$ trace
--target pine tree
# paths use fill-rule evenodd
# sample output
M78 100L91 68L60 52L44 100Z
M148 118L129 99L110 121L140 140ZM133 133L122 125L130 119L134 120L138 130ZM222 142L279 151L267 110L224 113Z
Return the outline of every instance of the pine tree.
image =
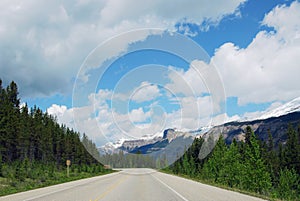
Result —
M205 159L207 157L209 157L214 148L216 143L214 139L214 136L213 135L209 135L206 141L203 141L203 143L201 147L199 152L198 157L200 160Z
M287 134L288 137L284 151L284 162L285 162L284 166L285 166L289 169L294 169L298 171L298 174L300 174L300 165L299 156L300 154L298 144L297 134L291 124L289 124Z
M261 149L259 145L259 143L253 131L251 129L248 131L251 131L251 135L245 149L245 162L244 160L245 168L245 177L242 179L243 187L248 190L260 193L264 192L270 189L271 185L271 178L264 161L261 156Z
M268 131L268 142L266 147L265 148L265 153L263 157L264 158L266 159L267 169L268 167L271 176L273 185L278 182L277 181L279 176L279 166L280 166L279 162L279 158L275 151L273 139L273 137L269 129Z
M246 127L245 136L245 143L246 145L250 145L251 142L250 139L252 135L252 130L250 126L248 126Z
M241 184L241 178L243 178L245 174L241 154L240 154L238 145L235 139L234 139L230 146L229 150L224 154L224 166L220 171L220 177L219 181L224 184L229 186L230 187L239 187Z
M190 175L191 168L190 166L188 154L185 152L185 154L183 156L183 160L182 164L184 165L182 165L183 169L183 174Z
M211 157L209 157L208 161L204 164L203 171L205 175L208 179L212 179L215 182L220 182L220 175L221 171L224 167L224 155L227 151L228 150L223 137L221 134L214 149L213 150Z
M26 104L20 108L20 100L18 97L18 88L16 83L12 82L4 89L0 78L0 154L1 158L0 175L11 178L16 178L21 181L28 177L33 179L37 179L45 172L52 172L56 169L61 170L65 165L65 160L70 157L75 167L82 164L87 165L95 164L94 171L102 170L101 165L90 155L81 142L79 133L58 124L55 119L35 106L28 111L28 107ZM94 143L85 136L85 140L91 148L93 155L99 154Z
M279 196L282 199L291 200L295 200L300 196L299 189L299 178L300 180L299 176L294 169L290 170L286 168L284 168L284 169L280 171L279 178L278 190Z

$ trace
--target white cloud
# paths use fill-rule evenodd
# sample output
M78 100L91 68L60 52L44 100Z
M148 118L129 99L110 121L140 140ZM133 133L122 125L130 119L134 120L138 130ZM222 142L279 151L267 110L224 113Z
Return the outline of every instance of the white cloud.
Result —
M190 21L198 24L202 23L205 18L209 19L214 22L219 21L224 15L231 14L237 12L237 7L245 1L239 0L225 2L220 0L210 1L208 2L203 0L201 1L188 0L186 1L175 1L169 0L163 1L159 0L147 1L141 1L137 2L133 0L126 0L121 2L112 1L108 1L105 7L101 12L101 19L104 24L110 24L114 25L123 20L130 21L135 20L137 15L141 21L146 22L153 20L153 17L158 18L155 20L162 20L172 25L179 20L185 20Z
M206 89L202 78L200 74L199 75L195 69L190 67L187 71L183 71L183 69L177 69L173 67L169 67L170 71L168 75L170 80L170 81L165 87L173 93L179 95L179 94L187 96L198 96L205 92L207 92L207 89Z
M55 104L54 104L49 108L47 109L47 113L51 115L56 115L58 117L62 116L67 110L67 107L63 105L62 106Z
M97 94L93 93L89 95L89 101L95 105L99 104L100 103L96 100L104 100L117 101L115 102L122 101L126 101L128 104L131 100L137 103L140 103L148 101L153 101L157 98L162 95L157 85L149 83L150 82L142 82L141 84L133 89L132 89L127 92L122 92L117 89L114 89L117 91L114 91L106 89L100 89Z
M296 1L295 1L288 7L285 5L276 6L273 10L266 15L262 23L262 24L267 26L272 27L276 30L277 36L277 37L281 37L282 39L286 41L291 42L296 39L300 39L300 27L299 23L300 15L299 9L300 11L300 3Z
M300 48L299 31L300 23L299 19L300 7L300 3L296 1L290 7L282 6L276 8L264 17L263 24L274 28L275 32L262 31L258 33L251 43L244 49L238 47L231 43L226 43L216 50L215 54L212 60L216 65L222 76L227 96L233 96L238 97L238 104L271 102L274 101L286 101L291 99L300 95L300 90L298 82L298 76L300 72L299 64L300 60Z
M184 130L192 130L197 129L201 127L207 127L215 125L219 125L229 121L238 119L238 116L229 117L224 113L216 113L216 111L213 111L213 104L211 96L199 97L188 96L184 97L177 97L177 100L180 105L180 109L167 114L166 128L170 127L171 128L176 128Z
M150 112L146 112L146 114L143 109L144 108L139 107L141 108L135 109L134 109L129 113L129 117L132 122L142 122L147 120L150 116Z
M209 96L201 97L195 97L191 96L187 97L177 97L174 103L178 103L181 107L177 110L173 111L167 111L164 107L166 105L160 105L159 101L153 103L149 106L145 106L122 113L111 107L108 101L111 100L112 90L104 90L100 89L97 94L90 94L89 99L89 105L82 107L67 108L66 106L53 105L47 110L49 114L56 116L59 123L62 123L77 130L82 133L86 133L91 139L95 140L99 144L107 143L107 139L113 141L122 137L127 138L131 137L136 138L140 137L146 134L150 135L154 135L169 127L183 129L196 129L202 126L206 126L212 124L211 116L212 104ZM148 85L143 89L151 91L155 85ZM118 97L122 97L126 95L118 93ZM140 86L145 86L143 82ZM151 97L149 96L140 96L143 97ZM138 100L144 99L145 98L140 98Z
M133 94L131 94L130 99L138 103L142 103L140 102L155 100L158 96L162 95L160 93L160 91L157 85L151 84L147 82L142 82L140 86L136 88L133 92Z
M118 34L135 29L146 28L159 28L172 30L177 22L183 20L200 24L207 18L214 23L222 19L225 15L238 12L238 6L246 0L238 0L226 2L221 0L209 1L203 0L175 1L135 1L131 0L117 1L102 1L94 0L84 1L80 0L74 1L60 1L56 0L44 2L36 0L21 1L15 0L2 0L0 4L0 49L1 53L0 66L0 73L4 82L15 80L20 86L21 96L47 96L57 93L67 93L71 91L74 78L81 64L90 51L98 44ZM102 61L124 51L129 43L143 39L151 33L147 33L142 37L130 38L107 50ZM83 71L82 78L88 79Z
M75 128L75 126L73 120L73 109L67 109L67 107L63 105L58 105L54 104L46 110L49 115L51 115L56 118L59 123L64 124L71 128Z
M169 75L170 82L165 86L169 91L177 96L182 96L196 99L195 103L196 102L204 99L209 98L209 104L201 107L211 111L211 114L216 114L222 112L222 105L225 99L225 95L223 83L220 75L213 63L208 64L199 60L195 60L191 62L189 69L185 71L171 67ZM201 97L205 94L210 95L203 98ZM207 114L207 112L204 113Z

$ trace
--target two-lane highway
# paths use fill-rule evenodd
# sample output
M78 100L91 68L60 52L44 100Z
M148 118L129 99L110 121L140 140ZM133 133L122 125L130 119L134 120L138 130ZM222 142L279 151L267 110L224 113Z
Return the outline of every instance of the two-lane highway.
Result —
M247 201L257 201L261 199L222 189L203 184L193 181L175 176L166 174L150 169L124 169L119 172L87 179L66 183L16 194L3 197L0 198L0 201L25 201L99 201L103 200L110 201L186 201L193 201L236 201L240 200Z

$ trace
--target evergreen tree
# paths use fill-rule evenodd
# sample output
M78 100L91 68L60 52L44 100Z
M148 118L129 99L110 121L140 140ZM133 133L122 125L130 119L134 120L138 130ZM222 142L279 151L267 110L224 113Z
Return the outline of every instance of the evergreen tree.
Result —
M245 168L242 161L242 157L239 151L239 148L237 143L235 139L234 139L230 146L229 150L224 154L224 166L220 171L220 177L219 181L224 184L229 186L230 187L239 187L245 174L244 168Z
M274 146L273 137L269 129L268 131L268 142L264 152L266 153L263 156L264 159L265 157L267 167L270 173L272 180L273 185L278 182L277 181L279 176L279 169L280 167L278 154L277 156Z
M243 188L247 189L248 190L261 193L266 191L270 189L271 185L271 180L270 175L265 164L265 162L261 156L260 148L259 143L254 133L250 128L250 130L246 129L251 132L251 134L248 143L246 144L245 153L245 162L244 160L245 167L245 176L242 180L243 184L242 183Z
M212 179L213 181L218 182L220 179L220 175L221 171L224 167L225 163L224 159L224 155L227 151L228 150L224 140L223 135L220 135L220 136L210 158L208 160L204 165L203 170L204 173L208 179Z
M182 164L183 164L182 166L183 170L183 174L190 175L191 168L190 166L190 162L187 152L186 154L186 150L184 156L183 154L183 159Z
M289 169L293 169L297 170L297 173L300 174L300 167L299 154L300 156L297 132L294 129L291 124L289 124L287 134L288 137L284 151L284 166L285 166Z
M201 147L199 152L198 157L200 160L205 159L205 158L210 156L211 153L214 148L216 143L215 142L214 137L211 133L211 136L210 134L206 141L203 141L203 143Z
M102 169L97 160L90 155L81 142L80 134L71 129L57 123L56 119L35 106L29 110L26 104L20 108L20 100L18 97L18 88L15 82L12 82L4 89L0 78L0 154L1 158L0 175L11 178L16 178L22 182L27 177L34 179L52 172L56 169L60 170L65 168L65 159L71 159L74 166L83 165L89 165L94 164L96 171ZM89 148L95 156L99 155L95 144L84 135L83 141L87 142Z
M250 145L251 143L251 139L250 141L252 134L252 130L250 126L248 126L246 127L245 136L245 143L246 145Z
M279 196L281 199L292 200L296 200L300 195L299 190L299 176L294 169L290 170L286 168L284 168L284 169L280 171L279 178L278 190Z

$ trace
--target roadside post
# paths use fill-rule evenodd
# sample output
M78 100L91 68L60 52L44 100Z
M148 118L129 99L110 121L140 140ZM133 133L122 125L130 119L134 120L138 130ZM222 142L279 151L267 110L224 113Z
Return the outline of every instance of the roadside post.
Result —
M67 170L67 177L69 177L69 166L71 165L71 161L70 160L66 160Z

